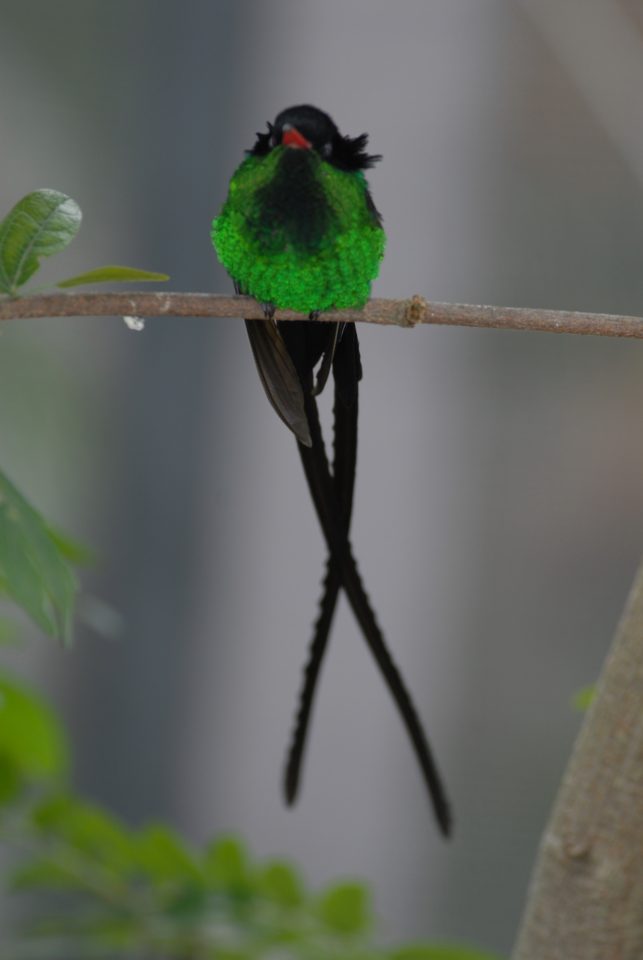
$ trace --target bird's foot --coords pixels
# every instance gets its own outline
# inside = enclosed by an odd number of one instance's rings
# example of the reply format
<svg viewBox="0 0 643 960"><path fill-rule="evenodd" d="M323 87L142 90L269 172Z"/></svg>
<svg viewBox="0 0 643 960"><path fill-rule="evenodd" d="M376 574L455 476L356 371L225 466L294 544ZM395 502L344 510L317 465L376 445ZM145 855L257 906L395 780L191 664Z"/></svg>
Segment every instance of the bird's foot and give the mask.
<svg viewBox="0 0 643 960"><path fill-rule="evenodd" d="M273 320L276 309L275 305L273 303L263 302L262 301L261 306L264 316L268 320Z"/></svg>

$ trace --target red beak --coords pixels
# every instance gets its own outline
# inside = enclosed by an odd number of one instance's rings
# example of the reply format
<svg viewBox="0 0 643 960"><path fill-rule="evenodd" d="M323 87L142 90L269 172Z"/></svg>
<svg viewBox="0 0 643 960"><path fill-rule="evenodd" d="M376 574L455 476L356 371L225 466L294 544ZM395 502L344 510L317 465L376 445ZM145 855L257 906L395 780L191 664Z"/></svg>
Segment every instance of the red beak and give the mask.
<svg viewBox="0 0 643 960"><path fill-rule="evenodd" d="M292 126L286 129L285 129L282 135L282 145L302 149L310 149L312 145L296 128Z"/></svg>

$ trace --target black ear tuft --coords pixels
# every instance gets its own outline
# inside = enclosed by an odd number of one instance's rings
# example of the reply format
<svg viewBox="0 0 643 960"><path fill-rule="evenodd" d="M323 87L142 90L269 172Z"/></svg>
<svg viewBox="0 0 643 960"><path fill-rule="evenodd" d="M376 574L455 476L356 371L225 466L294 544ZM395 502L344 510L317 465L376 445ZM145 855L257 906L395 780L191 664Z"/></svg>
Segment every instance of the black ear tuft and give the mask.
<svg viewBox="0 0 643 960"><path fill-rule="evenodd" d="M271 140L273 132L273 125L267 122L268 132L264 133L256 132L257 139L252 149L245 152L249 155L260 156L267 155L272 148Z"/></svg>
<svg viewBox="0 0 643 960"><path fill-rule="evenodd" d="M368 134L364 133L354 138L337 134L333 140L331 162L339 168L348 171L354 171L367 169L371 167L377 162L382 159L381 155L368 155L365 150L368 140Z"/></svg>

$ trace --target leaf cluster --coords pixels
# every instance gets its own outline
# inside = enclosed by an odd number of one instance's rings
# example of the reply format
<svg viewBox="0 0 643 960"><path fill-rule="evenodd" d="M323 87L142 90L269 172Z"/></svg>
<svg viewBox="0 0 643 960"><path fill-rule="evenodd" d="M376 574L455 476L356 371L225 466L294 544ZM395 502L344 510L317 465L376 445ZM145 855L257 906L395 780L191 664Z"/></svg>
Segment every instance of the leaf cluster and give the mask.
<svg viewBox="0 0 643 960"><path fill-rule="evenodd" d="M94 957L134 960L268 960L277 956L300 960L494 960L465 948L416 945L379 952L371 943L373 920L368 889L357 881L335 884L318 894L308 890L296 868L284 860L254 861L239 838L222 836L197 852L167 825L152 822L135 831L104 810L73 795L67 779L68 749L59 722L42 700L5 677L0 677L0 837L16 854L8 879L13 898L28 901L27 918L11 939L3 938L1 960L77 960Z"/></svg>
<svg viewBox="0 0 643 960"><path fill-rule="evenodd" d="M72 198L56 190L41 189L28 194L20 200L0 223L0 293L15 297L39 268L41 259L59 252L66 248L80 229L82 218L80 207ZM56 286L66 288L88 284L119 281L164 281L168 279L168 275L124 266L109 265L97 268L58 282Z"/></svg>

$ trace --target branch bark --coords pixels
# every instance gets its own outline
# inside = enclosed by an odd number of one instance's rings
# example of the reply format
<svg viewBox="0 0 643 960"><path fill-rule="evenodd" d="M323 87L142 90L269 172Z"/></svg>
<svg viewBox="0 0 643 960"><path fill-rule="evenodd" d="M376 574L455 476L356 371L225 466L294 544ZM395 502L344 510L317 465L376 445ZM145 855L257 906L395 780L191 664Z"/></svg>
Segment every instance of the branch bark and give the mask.
<svg viewBox="0 0 643 960"><path fill-rule="evenodd" d="M418 324L446 325L635 338L643 338L643 317L535 309L436 303L430 303L419 296L401 300L371 299L363 309L324 312L319 319L330 322L364 322L412 327ZM147 317L170 316L220 317L260 319L263 315L260 305L253 298L218 294L138 291L115 293L66 293L28 296L21 298L0 298L0 321L27 318L70 316L126 315ZM290 311L278 311L276 315L279 320L303 319L306 315Z"/></svg>
<svg viewBox="0 0 643 960"><path fill-rule="evenodd" d="M599 683L596 698L580 731L548 825L544 833L513 960L640 960L643 952L643 561L638 571Z"/></svg>

